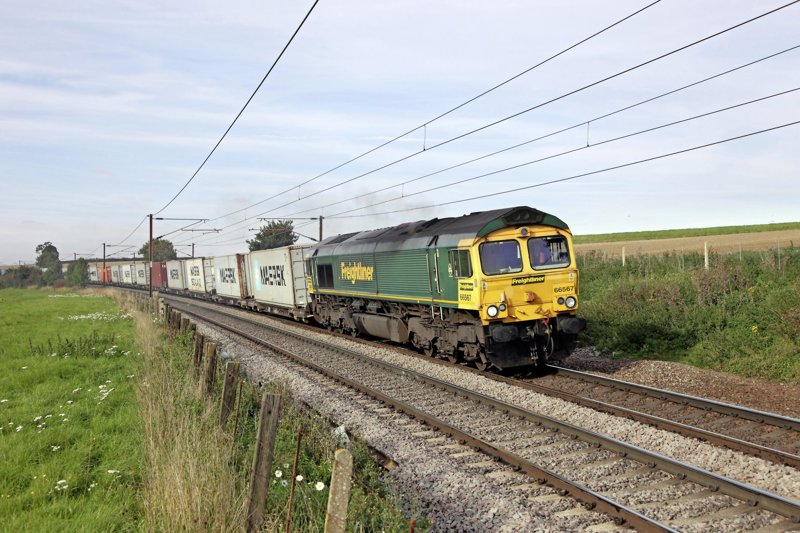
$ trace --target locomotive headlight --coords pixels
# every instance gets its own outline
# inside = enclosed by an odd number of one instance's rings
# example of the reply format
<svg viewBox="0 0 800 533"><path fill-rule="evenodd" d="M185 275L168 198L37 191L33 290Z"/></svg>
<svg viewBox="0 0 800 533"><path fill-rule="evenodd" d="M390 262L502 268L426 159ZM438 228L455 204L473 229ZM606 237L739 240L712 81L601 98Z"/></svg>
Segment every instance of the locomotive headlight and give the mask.
<svg viewBox="0 0 800 533"><path fill-rule="evenodd" d="M557 300L558 305L564 305L565 301L566 300L562 297L559 297Z"/></svg>
<svg viewBox="0 0 800 533"><path fill-rule="evenodd" d="M571 309L575 307L577 303L576 297L572 296L568 296L565 300L566 307Z"/></svg>
<svg viewBox="0 0 800 533"><path fill-rule="evenodd" d="M488 316L491 318L493 318L497 316L499 311L497 306L492 305L488 307L486 311Z"/></svg>
<svg viewBox="0 0 800 533"><path fill-rule="evenodd" d="M505 303L501 303L499 306L499 311L503 312L506 311L507 308Z"/></svg>

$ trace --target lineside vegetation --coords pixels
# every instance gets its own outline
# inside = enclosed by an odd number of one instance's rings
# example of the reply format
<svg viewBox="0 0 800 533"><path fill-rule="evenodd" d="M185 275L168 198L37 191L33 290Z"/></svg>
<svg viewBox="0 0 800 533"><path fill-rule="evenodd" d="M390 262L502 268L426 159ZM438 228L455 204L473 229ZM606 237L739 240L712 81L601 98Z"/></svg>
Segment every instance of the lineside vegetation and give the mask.
<svg viewBox="0 0 800 533"><path fill-rule="evenodd" d="M250 472L255 444L261 389L250 382L243 383L238 422L230 420L224 431L219 426L219 396L223 385L217 379L215 400L209 401L202 396L190 357L194 342L190 335L167 338L159 323L150 315L135 311L137 338L143 354L142 380L138 392L144 424L147 464L144 496L148 528L163 531L196 530L241 531L245 523ZM293 403L290 391L281 383L267 383L267 388L284 396L266 507L266 531L283 531L289 505L289 496L298 427L303 427L292 513L292 532L323 532L334 451L339 444L332 436L330 421ZM402 503L386 486L383 473L364 444L355 439L349 444L355 463L348 518L348 531L408 531L408 520L401 511ZM134 308L130 296L122 295L125 308ZM419 520L417 531L426 531L424 520Z"/></svg>
<svg viewBox="0 0 800 533"><path fill-rule="evenodd" d="M672 360L749 377L757 377L800 383L800 248L786 249L711 256L709 270L705 270L703 254L666 254L659 256L628 257L624 268L620 260L604 261L601 255L591 254L580 256L582 306L581 313L588 321L589 326L581 342L621 357Z"/></svg>

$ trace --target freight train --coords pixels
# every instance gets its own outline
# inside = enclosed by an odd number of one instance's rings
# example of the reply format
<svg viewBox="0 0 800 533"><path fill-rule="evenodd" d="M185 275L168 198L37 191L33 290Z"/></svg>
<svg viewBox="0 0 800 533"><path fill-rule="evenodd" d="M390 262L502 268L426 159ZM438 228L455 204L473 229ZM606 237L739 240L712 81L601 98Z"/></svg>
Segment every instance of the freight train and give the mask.
<svg viewBox="0 0 800 533"><path fill-rule="evenodd" d="M302 245L225 256L157 262L148 270L146 262L106 265L90 263L90 279L102 283L148 285L151 274L155 290L188 294L313 323L337 332L376 337L408 345L426 354L489 369L501 370L543 366L547 360L570 353L587 322L578 316L579 279L570 230L561 219L527 206L472 213L459 217L410 222L387 228L337 235L310 246Z"/></svg>

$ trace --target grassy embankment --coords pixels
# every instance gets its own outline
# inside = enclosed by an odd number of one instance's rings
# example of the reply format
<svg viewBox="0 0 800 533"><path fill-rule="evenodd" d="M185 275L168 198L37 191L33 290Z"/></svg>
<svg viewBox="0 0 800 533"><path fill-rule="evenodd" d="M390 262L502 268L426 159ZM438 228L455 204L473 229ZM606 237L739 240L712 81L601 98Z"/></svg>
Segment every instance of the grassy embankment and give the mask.
<svg viewBox="0 0 800 533"><path fill-rule="evenodd" d="M781 223L743 226L729 226L705 228L692 228L654 231L628 232L604 234L574 235L574 244L589 244L637 240L644 240L674 238L697 237L719 235L727 235L741 233L749 233L800 229L800 222L793 222L789 223Z"/></svg>
<svg viewBox="0 0 800 533"><path fill-rule="evenodd" d="M36 290L0 291L0 467L0 529L12 531L206 530L241 530L244 523L245 501L255 435L258 391L246 384L237 434L218 428L218 404L201 398L188 357L190 338L167 339L152 317L141 312L121 313L115 301L86 292L79 295ZM322 531L334 445L327 420L292 406L288 391L281 390L287 396L276 446L276 459L268 507L267 530L282 529L288 507L288 487L298 424L304 432L293 521L295 531ZM404 531L408 529L397 500L386 489L365 445L355 442L352 447L355 469L349 520L351 531ZM123 309L133 309L130 299L122 296Z"/></svg>
<svg viewBox="0 0 800 533"><path fill-rule="evenodd" d="M582 302L581 315L588 320L589 328L582 337L583 344L592 345L621 357L673 360L750 377L761 377L774 380L800 382L800 249L790 248L779 251L751 252L726 256L712 255L710 269L704 270L702 254L666 254L661 256L629 258L625 267L618 261L591 260L591 256L580 257Z"/></svg>
<svg viewBox="0 0 800 533"><path fill-rule="evenodd" d="M0 529L7 531L100 531L142 529L143 511L139 491L141 485L143 461L141 431L136 407L135 382L137 369L132 318L120 313L114 300L88 294L78 295L50 291L9 289L0 292L0 479Z"/></svg>
<svg viewBox="0 0 800 533"><path fill-rule="evenodd" d="M187 336L175 338L170 343L165 340L162 330L144 315L145 320L137 320L137 334L145 360L144 378L154 394L144 401L145 432L150 466L148 485L148 524L159 530L195 529L196 524L203 524L202 530L236 530L244 523L247 491L255 440L260 392L253 384L244 383L239 422L230 422L224 432L218 427L221 380L217 382L217 399L210 403L200 397L189 355L194 341ZM333 455L337 445L331 435L330 423L324 417L292 404L290 391L280 384L272 383L267 387L284 396L267 505L266 531L283 530L288 508L290 485L298 427L303 431L294 501L292 530L303 532L323 531ZM351 447L354 459L354 476L348 516L348 530L353 531L408 531L407 520L400 511L401 503L386 488L381 470L374 462L367 447L356 440Z"/></svg>

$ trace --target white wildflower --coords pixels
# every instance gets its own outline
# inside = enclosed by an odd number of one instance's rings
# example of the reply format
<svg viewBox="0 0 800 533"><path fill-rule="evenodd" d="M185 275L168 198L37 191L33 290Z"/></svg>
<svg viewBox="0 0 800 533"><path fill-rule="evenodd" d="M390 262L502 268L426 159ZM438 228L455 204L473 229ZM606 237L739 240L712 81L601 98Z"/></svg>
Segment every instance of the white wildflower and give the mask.
<svg viewBox="0 0 800 533"><path fill-rule="evenodd" d="M66 403L69 405L70 405L74 402L72 400L68 400Z"/></svg>
<svg viewBox="0 0 800 533"><path fill-rule="evenodd" d="M276 478L281 478L282 476L283 475L281 470L276 470L275 475Z"/></svg>
<svg viewBox="0 0 800 533"><path fill-rule="evenodd" d="M72 392L73 394L78 392L79 391L83 389L80 387L74 388Z"/></svg>
<svg viewBox="0 0 800 533"><path fill-rule="evenodd" d="M53 452L60 450L62 446L54 445L50 447Z"/></svg>
<svg viewBox="0 0 800 533"><path fill-rule="evenodd" d="M0 403L6 403L10 400L6 399L2 399L1 401L0 399Z"/></svg>
<svg viewBox="0 0 800 533"><path fill-rule="evenodd" d="M295 479L296 479L297 482L302 482L304 478L303 477L302 475L297 475Z"/></svg>
<svg viewBox="0 0 800 533"><path fill-rule="evenodd" d="M23 428L24 427L20 425L16 427L16 432L20 432Z"/></svg>
<svg viewBox="0 0 800 533"><path fill-rule="evenodd" d="M37 422L43 418L44 417L40 415L36 417L33 420L33 422Z"/></svg>
<svg viewBox="0 0 800 533"><path fill-rule="evenodd" d="M325 488L325 484L324 483L320 481L315 484L315 488L317 491L321 491Z"/></svg>
<svg viewBox="0 0 800 533"><path fill-rule="evenodd" d="M119 472L119 470L116 470L110 469L106 471L110 474L118 474Z"/></svg>
<svg viewBox="0 0 800 533"><path fill-rule="evenodd" d="M281 485L285 487L289 484L288 483L287 480L281 480Z"/></svg>
<svg viewBox="0 0 800 533"><path fill-rule="evenodd" d="M24 369L22 370L28 369L28 366L24 366L20 368Z"/></svg>

